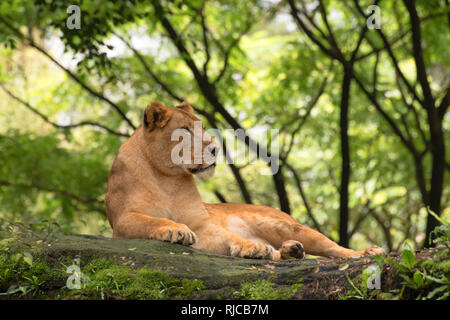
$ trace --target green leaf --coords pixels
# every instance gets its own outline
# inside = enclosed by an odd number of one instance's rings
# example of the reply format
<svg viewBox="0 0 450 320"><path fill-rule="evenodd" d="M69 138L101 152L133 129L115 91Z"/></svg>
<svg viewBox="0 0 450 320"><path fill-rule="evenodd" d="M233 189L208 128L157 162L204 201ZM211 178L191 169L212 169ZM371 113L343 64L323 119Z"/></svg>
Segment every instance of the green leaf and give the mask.
<svg viewBox="0 0 450 320"><path fill-rule="evenodd" d="M444 276L441 277L443 278L437 278L429 275L425 275L425 278L429 280L437 283L442 284L450 285L450 282L448 278Z"/></svg>
<svg viewBox="0 0 450 320"><path fill-rule="evenodd" d="M418 289L419 288L423 288L424 286L424 282L420 271L418 270L414 273L413 278L415 283Z"/></svg>
<svg viewBox="0 0 450 320"><path fill-rule="evenodd" d="M377 265L380 269L381 270L382 270L384 265L385 261L384 257L383 257L379 255L375 255L374 257L373 255L374 260L375 260Z"/></svg>
<svg viewBox="0 0 450 320"><path fill-rule="evenodd" d="M403 249L401 254L402 256L402 260L406 267L410 270L411 270L414 268L415 262L415 257L413 252L412 251L412 250L407 249Z"/></svg>
<svg viewBox="0 0 450 320"><path fill-rule="evenodd" d="M444 219L440 217L434 212L429 208L429 205L427 208L428 213L432 215L435 219L439 221L440 223L449 227L450 225L449 221L445 221Z"/></svg>
<svg viewBox="0 0 450 320"><path fill-rule="evenodd" d="M395 265L395 267L399 272L404 273L408 273L410 271L408 267L403 263L398 263L400 264Z"/></svg>
<svg viewBox="0 0 450 320"><path fill-rule="evenodd" d="M411 281L410 277L404 274L399 274L400 277L404 279L407 283L411 282Z"/></svg>
<svg viewBox="0 0 450 320"><path fill-rule="evenodd" d="M23 258L26 263L31 267L33 264L33 258L31 254L27 252L25 254L24 252L24 256Z"/></svg>
<svg viewBox="0 0 450 320"><path fill-rule="evenodd" d="M346 277L348 281L351 285L356 291L359 295L358 299L359 298L363 298L363 293L359 290L361 289L358 289L347 273L346 276Z"/></svg>
<svg viewBox="0 0 450 320"><path fill-rule="evenodd" d="M444 292L450 289L448 286L444 285L436 288L427 294L427 299L431 299L435 297L438 294L442 292Z"/></svg>
<svg viewBox="0 0 450 320"><path fill-rule="evenodd" d="M19 262L22 257L23 256L19 253L15 253L15 254L10 257L12 258L10 258L13 263L15 263Z"/></svg>

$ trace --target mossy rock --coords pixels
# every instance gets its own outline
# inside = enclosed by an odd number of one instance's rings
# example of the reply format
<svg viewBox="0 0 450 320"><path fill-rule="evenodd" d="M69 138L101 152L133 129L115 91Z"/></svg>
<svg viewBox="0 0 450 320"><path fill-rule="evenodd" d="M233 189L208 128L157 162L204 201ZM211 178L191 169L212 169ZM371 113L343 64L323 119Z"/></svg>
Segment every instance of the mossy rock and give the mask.
<svg viewBox="0 0 450 320"><path fill-rule="evenodd" d="M30 233L18 234L0 241L0 299L20 298L35 299L291 299L298 298L315 299L340 298L351 287L346 276L356 277L366 267L374 264L373 258L351 259L313 259L274 261L236 258L212 254L189 247L165 242L148 240L112 239L99 236L54 234L45 237ZM69 288L71 283L80 284L79 288ZM78 276L79 283L73 281L74 271Z"/></svg>

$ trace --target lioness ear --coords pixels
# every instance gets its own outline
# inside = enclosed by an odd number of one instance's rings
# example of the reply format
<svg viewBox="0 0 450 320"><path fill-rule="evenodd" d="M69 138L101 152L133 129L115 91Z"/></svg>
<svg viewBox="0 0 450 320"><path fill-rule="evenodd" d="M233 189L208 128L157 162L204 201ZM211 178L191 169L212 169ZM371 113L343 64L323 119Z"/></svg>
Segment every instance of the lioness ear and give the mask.
<svg viewBox="0 0 450 320"><path fill-rule="evenodd" d="M175 108L178 108L190 113L194 113L194 109L193 108L190 104L185 101L183 101L180 105Z"/></svg>
<svg viewBox="0 0 450 320"><path fill-rule="evenodd" d="M161 128L165 126L171 117L171 113L170 109L157 102L153 102L148 105L145 111L144 118L144 125L151 130L157 127Z"/></svg>

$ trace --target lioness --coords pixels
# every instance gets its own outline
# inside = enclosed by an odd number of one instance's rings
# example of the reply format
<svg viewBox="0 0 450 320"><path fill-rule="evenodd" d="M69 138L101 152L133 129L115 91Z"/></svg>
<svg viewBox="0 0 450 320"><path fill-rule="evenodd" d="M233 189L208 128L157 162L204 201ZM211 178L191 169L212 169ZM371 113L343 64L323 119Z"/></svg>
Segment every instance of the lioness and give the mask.
<svg viewBox="0 0 450 320"><path fill-rule="evenodd" d="M180 142L171 140L173 130L181 129L194 140L199 138L193 134L194 121L200 121L193 113L193 108L186 102L176 107L166 107L157 102L147 105L142 123L130 138L121 147L110 171L105 201L108 219L113 231L113 238L124 238L153 239L188 245L214 253L239 257L273 259L303 258L306 253L313 255L342 258L384 253L381 248L374 246L362 251L356 251L342 247L318 232L302 225L286 213L266 206L231 203L217 204L203 203L195 184L194 175L201 176L213 175L216 162L209 162L197 164L174 163L171 158L173 149ZM218 145L201 137L202 154L208 154L214 158L218 150ZM200 135L207 135L202 127Z"/></svg>

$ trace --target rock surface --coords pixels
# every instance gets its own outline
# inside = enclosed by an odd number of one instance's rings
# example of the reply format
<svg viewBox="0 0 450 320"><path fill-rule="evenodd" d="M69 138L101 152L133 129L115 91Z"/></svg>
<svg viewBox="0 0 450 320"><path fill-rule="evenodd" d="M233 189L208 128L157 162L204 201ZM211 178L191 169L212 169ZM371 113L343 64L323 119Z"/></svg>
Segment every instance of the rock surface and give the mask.
<svg viewBox="0 0 450 320"><path fill-rule="evenodd" d="M371 265L375 265L374 257L366 257L358 259L327 259L323 258L279 261L246 259L215 255L189 247L160 241L144 240L114 239L88 235L70 235L56 234L49 237L39 237L29 234L24 236L3 240L3 247L14 248L20 252L27 251L55 268L61 268L56 262L80 259L81 271L83 266L96 259L104 258L119 266L126 266L131 272L146 267L177 279L200 279L204 286L187 297L176 297L194 299L233 299L242 289L244 284L261 281L271 284L270 290L277 291L290 288L292 294L279 296L275 294L269 297L275 298L308 299L338 299L346 296L353 287L348 279L354 279L365 269ZM43 290L54 291L65 286L65 278L61 277L42 286ZM385 291L399 286L399 281L388 277L383 284ZM432 254L427 251L420 255ZM394 260L400 257L393 255ZM49 294L49 298L55 297Z"/></svg>

